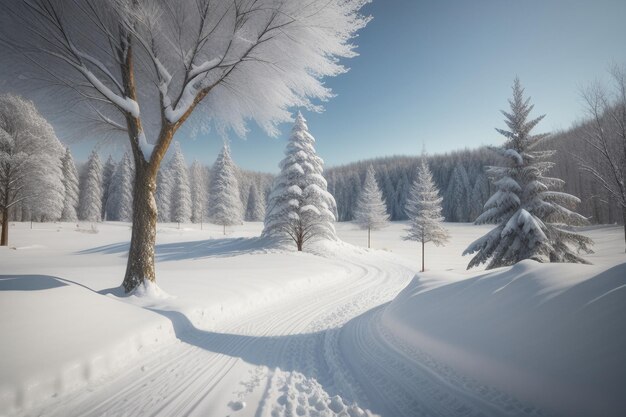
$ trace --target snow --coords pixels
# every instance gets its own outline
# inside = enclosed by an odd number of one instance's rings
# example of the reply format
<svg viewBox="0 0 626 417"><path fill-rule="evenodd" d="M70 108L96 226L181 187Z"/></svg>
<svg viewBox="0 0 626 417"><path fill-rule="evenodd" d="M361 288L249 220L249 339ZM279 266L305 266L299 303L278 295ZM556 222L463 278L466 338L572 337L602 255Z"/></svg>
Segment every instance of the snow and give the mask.
<svg viewBox="0 0 626 417"><path fill-rule="evenodd" d="M445 224L451 236L447 247L427 247L427 272L414 275L421 266L418 243L401 239L407 222L394 222L372 237L378 250L365 249L367 232L352 223L336 223L339 240L311 246L312 253L303 253L258 237L264 225L254 222L228 229L225 238L221 226L159 223L157 234L157 284L148 283L130 296L123 296L120 286L130 234L129 223L102 222L97 233L76 233L90 227L85 223L34 223L12 223L12 246L29 250L0 249L0 335L0 415L85 416L113 415L200 416L304 416L531 415L619 415L626 405L620 390L625 384L626 272L623 251L623 230L616 226L577 229L596 241L596 253L588 256L593 265L541 264L530 261L491 271L466 271L467 259L460 254L468 244L491 229L491 225Z"/></svg>
<svg viewBox="0 0 626 417"><path fill-rule="evenodd" d="M626 346L626 338L621 334L624 327L626 287L626 264L594 266L579 266L572 264L541 264L527 259L513 266L465 279L454 273L427 273L418 275L385 311L381 319L383 325L398 337L415 347L471 377L502 389L519 398L537 405L555 415L619 415L626 403L622 394L626 381L626 358L623 353Z"/></svg>
<svg viewBox="0 0 626 417"><path fill-rule="evenodd" d="M116 94L103 83L90 71L86 67L82 66L79 70L93 86L100 93L113 104L125 112L136 118L140 117L140 111L138 103L134 100L128 97L122 97Z"/></svg>
<svg viewBox="0 0 626 417"><path fill-rule="evenodd" d="M155 147L155 145L148 143L147 139L145 135L145 132L143 130L139 132L138 139L138 145L143 155L145 160L148 161L151 159L152 153Z"/></svg>

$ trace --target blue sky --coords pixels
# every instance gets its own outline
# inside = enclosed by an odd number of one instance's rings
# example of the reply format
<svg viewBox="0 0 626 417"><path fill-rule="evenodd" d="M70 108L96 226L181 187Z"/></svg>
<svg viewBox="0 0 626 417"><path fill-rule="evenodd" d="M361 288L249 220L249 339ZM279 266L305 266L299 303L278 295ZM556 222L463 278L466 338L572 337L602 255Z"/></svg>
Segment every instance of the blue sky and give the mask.
<svg viewBox="0 0 626 417"><path fill-rule="evenodd" d="M317 150L328 166L381 156L418 154L424 144L430 153L438 153L461 148L500 143L501 139L493 127L504 127L499 110L506 108L513 78L518 75L535 105L535 114L548 114L537 130L550 131L567 128L584 114L579 90L592 81L606 79L606 69L613 63L626 64L626 0L537 0L521 1L493 0L459 1L375 0L363 10L374 18L356 40L360 56L345 62L351 68L348 73L326 81L338 96L325 104L325 112L318 114L304 112L317 143ZM242 140L232 134L231 143L234 160L243 168L276 173L291 126L281 125L282 136L270 138L252 124L247 138ZM223 139L216 133L192 139L182 134L177 135L189 164L194 158L211 165L217 155ZM93 141L71 145L77 160L84 160L93 146ZM103 146L100 151L105 157L108 153L119 154L119 149Z"/></svg>

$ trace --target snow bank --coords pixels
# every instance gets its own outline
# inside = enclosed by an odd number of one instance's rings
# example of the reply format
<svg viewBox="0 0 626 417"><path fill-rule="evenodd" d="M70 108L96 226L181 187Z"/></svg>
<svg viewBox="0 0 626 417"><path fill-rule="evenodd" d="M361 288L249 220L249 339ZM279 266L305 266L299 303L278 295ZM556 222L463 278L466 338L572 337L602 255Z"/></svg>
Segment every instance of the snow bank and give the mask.
<svg viewBox="0 0 626 417"><path fill-rule="evenodd" d="M175 340L171 322L162 316L99 294L86 288L56 277L47 275L1 275L0 280L0 328L2 332L0 347L0 367L2 374L0 381L0 412L28 407L44 399L64 394L120 369L140 355L144 355L157 345Z"/></svg>
<svg viewBox="0 0 626 417"><path fill-rule="evenodd" d="M222 238L222 226L204 226L208 229L159 224L157 251L158 284L147 283L126 297L119 285L125 269L127 244L131 231L126 223L109 222L100 224L98 234L76 233L76 223L36 224L32 231L27 224L12 224L12 242L23 250L0 249L0 414L26 411L35 405L45 406L51 398L64 395L90 383L96 384L123 370L141 367L142 361L177 341L172 312L182 313L193 325L205 330L214 329L249 312L269 305L277 301L333 284L349 275L341 261L325 260L310 254L267 249L259 238ZM262 223L254 223L232 229L239 236L259 235Z"/></svg>
<svg viewBox="0 0 626 417"><path fill-rule="evenodd" d="M449 272L419 274L386 309L382 317L382 324L397 336L418 349L482 382L494 386L560 415L594 415L613 416L623 415L626 408L626 353L626 263L603 267L568 264L541 264L531 261L524 261L514 266L468 278Z"/></svg>

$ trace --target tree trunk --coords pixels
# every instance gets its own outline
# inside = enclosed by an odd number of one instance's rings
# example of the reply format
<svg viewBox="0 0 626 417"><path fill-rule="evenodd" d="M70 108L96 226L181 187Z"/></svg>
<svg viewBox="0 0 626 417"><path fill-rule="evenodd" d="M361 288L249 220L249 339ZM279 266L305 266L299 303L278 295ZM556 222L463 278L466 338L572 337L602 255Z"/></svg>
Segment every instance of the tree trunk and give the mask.
<svg viewBox="0 0 626 417"><path fill-rule="evenodd" d="M2 213L2 224L0 242L0 246L7 246L8 244L8 229L9 225L8 214L8 210L7 208L3 208Z"/></svg>
<svg viewBox="0 0 626 417"><path fill-rule="evenodd" d="M368 227L368 248L371 248L371 229L372 228Z"/></svg>
<svg viewBox="0 0 626 417"><path fill-rule="evenodd" d="M225 234L225 225L223 225L223 234L225 237L226 232Z"/></svg>
<svg viewBox="0 0 626 417"><path fill-rule="evenodd" d="M136 167L135 181L133 195L133 216L132 233L127 268L123 283L125 291L129 293L146 280L154 282L156 280L154 262L154 251L156 235L157 211L155 198L156 184L156 174L158 170L150 170L148 163L139 163Z"/></svg>

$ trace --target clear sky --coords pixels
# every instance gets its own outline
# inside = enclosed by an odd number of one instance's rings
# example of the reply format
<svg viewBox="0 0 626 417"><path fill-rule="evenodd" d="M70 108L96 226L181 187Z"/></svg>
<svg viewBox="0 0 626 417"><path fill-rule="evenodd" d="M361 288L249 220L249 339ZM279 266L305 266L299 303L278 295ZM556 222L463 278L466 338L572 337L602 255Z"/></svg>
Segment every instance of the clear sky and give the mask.
<svg viewBox="0 0 626 417"><path fill-rule="evenodd" d="M360 56L345 62L352 69L346 74L326 81L338 96L325 104L325 112L318 114L304 113L317 143L318 153L329 166L375 157L399 154L419 154L424 143L431 154L467 147L499 143L501 139L493 127L504 127L499 110L506 108L513 78L518 75L535 105L536 114L548 114L538 129L544 131L565 129L584 115L579 89L593 81L605 79L608 67L613 63L626 64L626 0L536 0L520 1L498 0L375 0L363 10L374 18L356 40ZM243 168L276 173L291 126L283 124L279 138L269 138L255 126L250 126L250 134L243 140L233 135L231 141L234 160ZM182 132L175 138L180 141L189 164L195 158L210 165L217 156L222 139L217 133L190 139ZM92 142L72 145L76 160L84 160L93 146ZM119 150L104 146L100 152L119 154Z"/></svg>

